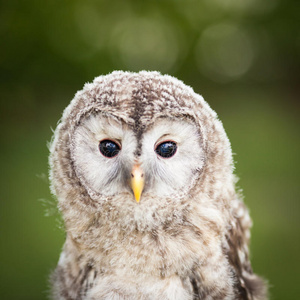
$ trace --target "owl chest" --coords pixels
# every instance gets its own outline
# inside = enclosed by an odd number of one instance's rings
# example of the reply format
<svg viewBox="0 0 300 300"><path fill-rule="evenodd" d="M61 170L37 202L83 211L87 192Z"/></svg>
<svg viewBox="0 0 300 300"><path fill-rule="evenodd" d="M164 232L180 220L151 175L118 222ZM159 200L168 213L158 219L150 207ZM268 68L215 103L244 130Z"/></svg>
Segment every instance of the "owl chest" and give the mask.
<svg viewBox="0 0 300 300"><path fill-rule="evenodd" d="M92 256L97 258L99 267L106 272L114 272L120 274L124 271L127 275L129 272L133 276L139 277L144 274L161 278L172 276L175 274L185 274L187 269L191 269L194 264L201 259L201 255L206 255L201 250L202 244L200 240L196 239L188 232L182 232L175 234L170 234L159 232L149 232L145 234L137 234L127 235L113 239L105 239L105 243L102 246L100 251Z"/></svg>
<svg viewBox="0 0 300 300"><path fill-rule="evenodd" d="M156 299L189 300L193 299L193 293L192 286L189 280L189 275L194 265L201 259L195 250L200 245L192 245L191 242L187 243L182 237L159 236L154 238L150 236L128 238L120 241L110 245L106 244L108 248L100 254L90 253L93 258L93 267L90 268L82 285L82 289L81 293L85 292L85 299L136 299L151 300Z"/></svg>
<svg viewBox="0 0 300 300"><path fill-rule="evenodd" d="M154 277L142 276L139 278L135 278L128 276L106 276L100 277L90 289L86 293L84 299L121 299L128 299L151 300L155 299L178 300L189 300L193 299L191 291L186 288L181 280L178 276L174 276L163 279L159 279Z"/></svg>

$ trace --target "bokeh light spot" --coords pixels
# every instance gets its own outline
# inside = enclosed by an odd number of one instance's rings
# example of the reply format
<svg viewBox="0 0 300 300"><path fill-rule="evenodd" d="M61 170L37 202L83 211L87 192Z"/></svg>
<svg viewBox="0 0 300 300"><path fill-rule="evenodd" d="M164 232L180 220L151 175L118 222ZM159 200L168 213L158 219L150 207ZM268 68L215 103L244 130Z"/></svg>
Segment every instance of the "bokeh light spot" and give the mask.
<svg viewBox="0 0 300 300"><path fill-rule="evenodd" d="M74 12L75 22L77 26L80 36L90 47L99 49L102 48L105 42L107 28L109 25L105 21L107 20L100 13L100 12L93 7L85 3L79 2L75 7Z"/></svg>
<svg viewBox="0 0 300 300"><path fill-rule="evenodd" d="M249 70L252 64L254 56L254 50L250 38L247 33L237 26L232 24L217 24L219 25L214 25L206 29L201 36L196 47L196 59L199 70L206 76L216 81L223 82L230 81L239 78Z"/></svg>
<svg viewBox="0 0 300 300"><path fill-rule="evenodd" d="M177 61L179 53L179 47L177 38L173 28L168 24L162 20L154 19L148 20L150 19L128 19L118 24L113 31L111 41L111 48L114 53L114 59L120 60L128 69L136 71L141 69L154 70L158 70L163 72L170 71Z"/></svg>
<svg viewBox="0 0 300 300"><path fill-rule="evenodd" d="M247 12L248 13L253 13L257 14L264 13L268 13L270 12L277 7L279 0L270 0L266 1L256 0L239 0L241 1L233 0L205 0L205 2L209 5L213 6L217 6L227 11L241 13Z"/></svg>

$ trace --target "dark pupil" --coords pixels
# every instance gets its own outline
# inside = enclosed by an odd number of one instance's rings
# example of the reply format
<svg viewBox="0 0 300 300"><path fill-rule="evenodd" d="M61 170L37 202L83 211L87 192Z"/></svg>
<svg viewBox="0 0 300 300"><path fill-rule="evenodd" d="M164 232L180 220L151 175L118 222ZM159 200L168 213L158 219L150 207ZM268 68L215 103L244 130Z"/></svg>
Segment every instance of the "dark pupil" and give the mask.
<svg viewBox="0 0 300 300"><path fill-rule="evenodd" d="M120 149L119 145L112 141L108 140L104 140L100 142L99 147L100 152L106 157L110 158L115 156L119 153Z"/></svg>
<svg viewBox="0 0 300 300"><path fill-rule="evenodd" d="M169 141L168 141L160 144L156 147L155 152L159 155L164 158L168 158L173 156L175 153L177 148L176 143Z"/></svg>

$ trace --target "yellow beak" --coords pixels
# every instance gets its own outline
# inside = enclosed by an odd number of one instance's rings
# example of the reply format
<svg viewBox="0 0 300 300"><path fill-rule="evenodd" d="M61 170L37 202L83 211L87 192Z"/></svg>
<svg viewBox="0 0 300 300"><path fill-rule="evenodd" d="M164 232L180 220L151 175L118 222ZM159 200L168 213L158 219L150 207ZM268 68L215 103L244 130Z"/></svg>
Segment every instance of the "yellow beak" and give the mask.
<svg viewBox="0 0 300 300"><path fill-rule="evenodd" d="M141 195L144 188L145 179L144 178L144 174L142 170L138 164L135 164L133 168L131 174L131 182L130 180L131 187L133 191L136 201L139 202L140 200Z"/></svg>

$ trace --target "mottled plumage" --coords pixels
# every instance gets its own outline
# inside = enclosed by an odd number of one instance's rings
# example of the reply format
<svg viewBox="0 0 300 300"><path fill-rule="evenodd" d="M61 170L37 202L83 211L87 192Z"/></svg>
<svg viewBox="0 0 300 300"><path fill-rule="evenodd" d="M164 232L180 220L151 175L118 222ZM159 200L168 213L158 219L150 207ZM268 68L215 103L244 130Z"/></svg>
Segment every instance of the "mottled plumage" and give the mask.
<svg viewBox="0 0 300 300"><path fill-rule="evenodd" d="M175 299L182 300L205 299L266 299L266 289L263 281L251 271L248 247L251 222L247 210L235 188L236 178L233 174L233 164L230 143L216 114L202 98L177 79L154 72L143 71L138 73L118 72L98 77L76 94L70 105L65 109L62 119L55 132L50 155L50 176L53 194L57 196L65 224L66 240L57 268L52 275L53 299L144 299ZM119 152L111 159L99 152L99 141L113 141ZM140 170L143 183L140 201L130 184L136 165ZM178 147L169 159L158 156L158 146L167 141Z"/></svg>

